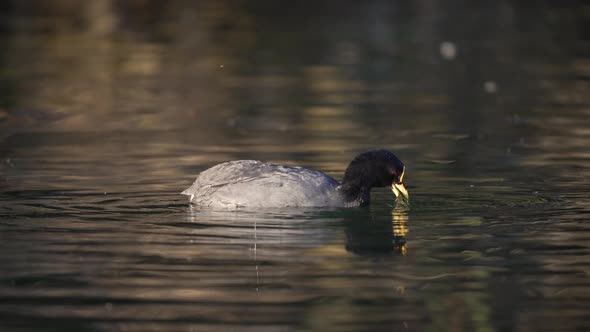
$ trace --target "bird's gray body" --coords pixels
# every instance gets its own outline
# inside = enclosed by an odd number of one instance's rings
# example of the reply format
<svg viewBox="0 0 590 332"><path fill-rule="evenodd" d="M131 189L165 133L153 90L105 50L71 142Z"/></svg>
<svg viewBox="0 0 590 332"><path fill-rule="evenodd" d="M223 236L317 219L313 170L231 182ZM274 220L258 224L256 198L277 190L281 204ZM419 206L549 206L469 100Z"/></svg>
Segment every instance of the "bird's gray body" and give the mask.
<svg viewBox="0 0 590 332"><path fill-rule="evenodd" d="M243 207L254 208L281 207L336 207L345 206L338 190L339 182L321 172L301 167L276 165L252 160L239 160L224 163L214 166L200 173L193 184L181 193L189 196L190 202L198 206L230 209Z"/></svg>

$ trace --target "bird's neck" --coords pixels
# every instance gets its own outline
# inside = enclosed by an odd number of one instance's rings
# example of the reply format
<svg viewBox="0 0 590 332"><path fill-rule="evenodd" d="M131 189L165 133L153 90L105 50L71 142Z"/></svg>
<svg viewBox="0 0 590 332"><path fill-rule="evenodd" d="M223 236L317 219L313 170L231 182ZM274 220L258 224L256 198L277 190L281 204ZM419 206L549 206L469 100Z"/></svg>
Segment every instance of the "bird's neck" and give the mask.
<svg viewBox="0 0 590 332"><path fill-rule="evenodd" d="M343 182L339 189L341 195L342 195L346 207L367 206L370 202L370 192L371 188L366 186L361 185L361 181L352 181L348 182Z"/></svg>

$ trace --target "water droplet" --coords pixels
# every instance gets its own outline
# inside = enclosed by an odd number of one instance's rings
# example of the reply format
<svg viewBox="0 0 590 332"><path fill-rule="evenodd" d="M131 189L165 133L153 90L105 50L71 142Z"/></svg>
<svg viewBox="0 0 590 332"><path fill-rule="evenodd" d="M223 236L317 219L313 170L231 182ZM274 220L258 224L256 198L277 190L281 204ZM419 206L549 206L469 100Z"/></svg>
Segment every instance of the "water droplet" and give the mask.
<svg viewBox="0 0 590 332"><path fill-rule="evenodd" d="M457 49L454 43L447 41L440 43L440 53L442 57L446 60L453 60L457 55Z"/></svg>
<svg viewBox="0 0 590 332"><path fill-rule="evenodd" d="M484 90L486 93L493 94L497 92L497 86L495 82L493 81L485 81L483 85Z"/></svg>

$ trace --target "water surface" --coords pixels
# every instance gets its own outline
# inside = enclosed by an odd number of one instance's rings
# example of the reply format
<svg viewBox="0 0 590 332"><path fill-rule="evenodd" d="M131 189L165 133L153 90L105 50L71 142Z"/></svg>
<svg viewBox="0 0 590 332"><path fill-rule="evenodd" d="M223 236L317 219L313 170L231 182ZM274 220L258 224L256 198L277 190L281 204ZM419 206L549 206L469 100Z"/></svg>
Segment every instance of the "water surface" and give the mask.
<svg viewBox="0 0 590 332"><path fill-rule="evenodd" d="M590 331L590 225L590 164L587 149L590 136L588 40L579 32L585 21L580 4L526 8L509 3L442 7L428 2L336 6L327 0L313 8L292 4L286 13L271 2L254 5L207 2L192 4L174 1L167 5L81 6L93 14L70 19L81 8L17 5L5 9L1 38L7 47L0 58L0 146L0 330L5 331L302 331ZM313 167L339 179L351 158L359 152L376 147L392 149L407 165L406 183L412 198L410 206L397 206L390 191L374 189L371 207L354 209L287 209L215 211L192 208L181 193L199 172L219 162L237 159L255 159ZM443 50L449 42L456 47L454 56Z"/></svg>

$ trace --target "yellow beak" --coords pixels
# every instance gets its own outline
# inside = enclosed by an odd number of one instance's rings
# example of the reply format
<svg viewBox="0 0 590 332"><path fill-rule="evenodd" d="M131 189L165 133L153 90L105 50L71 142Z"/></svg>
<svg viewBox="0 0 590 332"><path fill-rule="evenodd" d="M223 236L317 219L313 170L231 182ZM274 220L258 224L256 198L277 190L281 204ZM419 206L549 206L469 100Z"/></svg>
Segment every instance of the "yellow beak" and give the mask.
<svg viewBox="0 0 590 332"><path fill-rule="evenodd" d="M399 197L401 193L402 196L402 198L407 204L409 201L409 194L403 183L399 182L401 183L393 183L391 187L392 190L396 197Z"/></svg>

